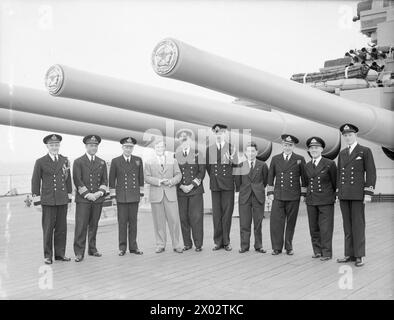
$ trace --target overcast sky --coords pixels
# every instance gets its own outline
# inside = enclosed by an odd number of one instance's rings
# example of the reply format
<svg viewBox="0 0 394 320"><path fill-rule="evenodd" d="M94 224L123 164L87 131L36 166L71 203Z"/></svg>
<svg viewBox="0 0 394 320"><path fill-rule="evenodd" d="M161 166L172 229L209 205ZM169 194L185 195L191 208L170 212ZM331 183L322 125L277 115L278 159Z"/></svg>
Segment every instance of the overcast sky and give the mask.
<svg viewBox="0 0 394 320"><path fill-rule="evenodd" d="M325 60L338 58L351 48L360 48L367 45L368 39L359 33L359 24L351 21L356 11L357 1L167 1L33 1L0 1L0 81L44 90L44 75L49 66L58 63L93 72L226 101L233 101L232 97L220 94L189 84L159 77L153 71L150 64L151 52L156 43L163 38L171 36L203 49L284 77L289 78L293 73L318 71L323 65ZM47 152L41 137L51 132L46 132L0 125L0 162L11 163L37 158ZM63 135L62 153L73 159L85 151L80 137ZM104 141L99 149L102 155L110 157L120 152L120 143Z"/></svg>

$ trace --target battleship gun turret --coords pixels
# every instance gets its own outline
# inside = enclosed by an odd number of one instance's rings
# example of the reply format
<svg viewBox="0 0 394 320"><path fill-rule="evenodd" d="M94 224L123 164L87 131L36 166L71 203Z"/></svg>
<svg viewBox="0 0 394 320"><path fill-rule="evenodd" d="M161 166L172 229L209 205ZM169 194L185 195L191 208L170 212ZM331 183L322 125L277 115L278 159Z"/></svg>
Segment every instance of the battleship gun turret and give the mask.
<svg viewBox="0 0 394 320"><path fill-rule="evenodd" d="M46 85L49 92L55 96L82 100L153 115L191 123L202 126L210 126L214 123L219 122L227 124L231 129L239 129L241 134L244 129L250 130L253 138L264 139L274 142L280 142L282 133L290 133L296 135L303 144L312 133L318 132L324 135L326 140L325 156L335 158L340 148L340 136L338 131L332 128L288 114L264 111L230 103L223 102L155 87L95 74L61 65L50 67L46 75ZM266 141L262 146L258 141L260 151L271 150L270 142Z"/></svg>
<svg viewBox="0 0 394 320"><path fill-rule="evenodd" d="M191 83L239 98L262 104L267 104L277 109L329 126L337 128L344 123L349 122L353 123L360 128L359 134L362 138L381 145L386 154L394 154L394 113L389 110L350 100L309 87L231 60L203 51L181 41L169 38L158 43L152 52L152 64L155 71L158 75ZM326 132L300 126L299 131L309 136L318 134L327 139Z"/></svg>

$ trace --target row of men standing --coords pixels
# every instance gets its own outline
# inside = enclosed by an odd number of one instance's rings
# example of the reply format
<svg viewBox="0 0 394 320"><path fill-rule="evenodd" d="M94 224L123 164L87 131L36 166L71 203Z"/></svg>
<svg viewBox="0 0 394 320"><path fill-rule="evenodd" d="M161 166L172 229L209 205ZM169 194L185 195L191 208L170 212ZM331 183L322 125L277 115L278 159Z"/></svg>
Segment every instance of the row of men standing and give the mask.
<svg viewBox="0 0 394 320"><path fill-rule="evenodd" d="M191 143L191 132L186 129L181 131L179 137L183 146L171 157L166 156L164 141L155 144L156 158L146 163L144 171L141 158L132 155L135 139L130 136L121 140L123 155L112 160L109 177L110 196L116 199L119 227L119 256L127 252L127 237L130 253L142 254L136 243L138 205L143 192L144 180L151 185L149 199L151 203L157 253L164 252L166 244L166 220L169 227L174 251L181 253L192 248L193 242L197 252L201 251L203 243L203 181L206 171L209 175L212 203L215 250L232 250L230 239L231 222L234 206L234 191L239 191L239 207L241 246L239 253L249 251L252 220L254 232L254 250L263 253L261 226L264 217L265 189L268 183L268 199L273 202L270 224L273 255L280 254L284 246L288 255L293 255L292 243L300 200L307 194L307 207L314 257L329 260L332 256L332 244L333 215L337 181L343 182L338 184L345 230L345 258L338 262L356 261L359 266L363 264L362 258L365 254L365 234L364 207L348 197L346 188L353 187L362 188L361 204L365 194L373 193L376 177L372 154L368 148L360 146L356 152L359 156L345 161L362 159L364 165L348 175L345 163L340 171L344 175L337 178L335 162L320 156L324 146L324 140L315 136L308 140L307 147L313 160L306 165L304 158L294 153L293 148L299 139L291 135L282 135L284 152L273 157L269 171L266 164L256 158L257 146L253 143L248 144L244 150L247 160L241 163L232 145L225 141L227 126L216 123L212 128L217 142L208 148L204 158ZM54 236L56 260L70 261L65 255L66 220L67 204L71 198L71 180L68 159L58 154L60 135L51 135L44 138L50 154L37 160L32 178L32 193L35 198L35 205L39 204L40 196L43 209L44 253L46 263L52 263L52 237ZM96 247L96 233L108 182L105 161L95 156L101 137L90 135L84 138L87 153L74 161L73 176L76 189L76 220L74 244L75 262L83 261L86 239L88 234L88 255L101 256ZM359 131L354 125L346 124L340 128L344 136ZM180 245L180 228L182 232L184 247ZM339 159L341 167L343 156L341 152ZM367 170L367 181L362 178Z"/></svg>

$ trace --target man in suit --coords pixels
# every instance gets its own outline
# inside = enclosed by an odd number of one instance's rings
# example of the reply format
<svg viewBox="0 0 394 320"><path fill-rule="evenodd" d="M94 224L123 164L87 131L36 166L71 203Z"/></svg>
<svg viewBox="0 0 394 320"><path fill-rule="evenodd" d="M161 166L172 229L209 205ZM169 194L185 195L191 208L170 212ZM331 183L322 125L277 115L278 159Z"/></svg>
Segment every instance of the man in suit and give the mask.
<svg viewBox="0 0 394 320"><path fill-rule="evenodd" d="M203 197L204 190L203 185L203 180L205 176L205 161L202 154L194 147L195 143L192 139L193 135L192 131L188 129L182 129L177 132L176 137L180 140L181 144L176 153L174 154L182 173L182 179L177 187L178 202L181 226L184 245L184 251L191 249L193 244L191 236L192 235L196 251L199 252L202 250L203 240L203 218L204 214Z"/></svg>
<svg viewBox="0 0 394 320"><path fill-rule="evenodd" d="M124 256L127 249L127 238L129 241L129 252L139 255L144 253L138 248L137 241L137 216L140 199L144 194L144 179L142 158L132 155L134 147L137 143L136 139L132 137L125 137L120 140L123 152L121 156L112 159L109 174L109 181L110 195L112 199L116 199L118 222L119 244L119 256Z"/></svg>
<svg viewBox="0 0 394 320"><path fill-rule="evenodd" d="M223 248L227 251L231 251L230 236L232 217L234 206L234 192L235 186L233 170L238 164L238 157L234 147L226 141L227 135L227 126L222 124L216 124L212 126L212 131L214 135L215 142L207 148L206 155L206 169L210 178L210 187L212 198L212 209L214 233L214 241L215 245L213 249L215 251Z"/></svg>
<svg viewBox="0 0 394 320"><path fill-rule="evenodd" d="M265 188L267 184L268 172L268 168L265 162L257 159L257 146L255 142L251 142L244 148L246 159L241 165L240 169L242 174L235 176L236 189L239 193L238 204L239 202L239 216L240 226L241 248L238 252L243 253L249 251L250 244L251 228L252 221L253 219L254 231L254 245L255 251L262 253L267 253L263 248L262 241L262 223L264 216L265 192Z"/></svg>
<svg viewBox="0 0 394 320"><path fill-rule="evenodd" d="M102 159L96 156L96 155L101 138L97 135L89 135L83 138L86 149L86 153L74 161L73 168L73 178L75 186L77 190L76 195L75 229L74 242L75 262L81 262L84 258L86 243L86 236L88 233L88 255L96 257L101 257L101 253L99 253L96 247L96 236L103 203L106 195L108 182L107 167L106 162Z"/></svg>
<svg viewBox="0 0 394 320"><path fill-rule="evenodd" d="M306 145L311 156L312 160L306 164L305 171L307 187L306 201L310 232L313 251L314 253L313 258L320 258L321 261L326 261L332 259L332 242L334 223L334 205L336 196L335 192L336 188L337 170L336 165L334 161L321 156L322 152L325 147L325 141L319 137L312 137L307 140Z"/></svg>
<svg viewBox="0 0 394 320"><path fill-rule="evenodd" d="M294 255L292 242L298 214L300 201L304 201L304 197L306 193L306 186L305 177L303 172L305 165L305 159L301 156L293 152L295 146L299 141L295 136L288 134L281 135L282 141L283 153L274 156L271 160L268 176L268 181L267 194L270 201L273 201L271 210L270 223L270 230L272 246L272 254L277 255L281 253L284 245L287 255Z"/></svg>
<svg viewBox="0 0 394 320"><path fill-rule="evenodd" d="M144 175L146 183L150 184L150 188L149 199L151 203L152 213L156 243L156 253L160 253L164 251L166 246L166 220L168 225L172 241L173 251L181 254L183 250L180 240L180 222L176 186L182 180L182 175L177 162L173 155L169 155L165 153L165 142L161 140L155 142L155 155L151 160L146 163Z"/></svg>
<svg viewBox="0 0 394 320"><path fill-rule="evenodd" d="M343 220L343 225L345 237L345 257L336 261L340 263L355 261L355 266L360 267L364 265L365 249L365 202L370 202L373 194L376 182L376 169L372 152L369 148L358 144L357 137L358 128L354 125L348 123L341 126L340 130L347 147L339 153L338 160L338 168L337 189Z"/></svg>
<svg viewBox="0 0 394 320"><path fill-rule="evenodd" d="M67 229L67 216L68 204L72 198L72 187L70 169L70 163L67 158L59 153L60 144L62 137L56 134L52 134L45 137L43 141L46 145L48 150L48 154L36 160L31 181L31 189L34 206L41 205L42 209L42 219L44 258L44 264L52 264L53 260L53 246L54 252L55 260L62 261L70 261L70 258L65 256Z"/></svg>

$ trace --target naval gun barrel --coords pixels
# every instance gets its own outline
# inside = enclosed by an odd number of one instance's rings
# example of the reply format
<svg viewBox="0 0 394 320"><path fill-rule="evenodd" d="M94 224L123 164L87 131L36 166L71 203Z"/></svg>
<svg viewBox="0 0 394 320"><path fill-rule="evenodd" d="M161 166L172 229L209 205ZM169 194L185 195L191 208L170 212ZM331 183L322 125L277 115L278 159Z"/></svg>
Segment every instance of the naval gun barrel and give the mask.
<svg viewBox="0 0 394 320"><path fill-rule="evenodd" d="M50 116L51 117L62 118L75 121L82 121L108 127L115 127L119 129L131 130L140 134L144 131L147 142L150 135L159 139L161 137L169 137L173 139L175 143L167 143L167 147L171 149L170 144L174 145L173 152L179 144L179 140L174 140L174 134L179 130L187 128L192 131L195 138L200 134L205 138L206 133L210 131L208 127L151 115L84 101L62 98L54 99L45 91L19 86L14 86L11 88L6 84L0 82L0 108L11 108L19 111ZM266 160L270 155L272 149L270 142L260 138L252 137L259 147L259 158ZM198 149L203 152L206 147L206 140L198 139ZM243 136L237 137L242 148ZM234 133L233 138L237 138Z"/></svg>
<svg viewBox="0 0 394 320"><path fill-rule="evenodd" d="M46 73L46 86L51 95L87 101L135 111L192 123L205 126L210 126L217 121L226 124L231 128L241 130L250 128L252 136L274 142L280 142L282 134L287 133L297 135L303 145L312 133L318 132L325 136L326 143L325 156L335 158L340 148L340 136L338 131L332 128L288 114L264 111L247 107L168 90L96 74L72 68L62 65L54 65ZM263 149L269 149L271 144L267 141Z"/></svg>
<svg viewBox="0 0 394 320"><path fill-rule="evenodd" d="M12 126L45 131L49 131L73 135L83 136L89 134L96 133L104 139L112 141L118 141L123 137L131 136L135 137L139 145L144 146L151 142L147 139L143 132L139 132L94 124L70 120L66 120L60 118L25 112L12 110L0 104L0 125Z"/></svg>
<svg viewBox="0 0 394 320"><path fill-rule="evenodd" d="M157 44L152 53L152 66L158 75L187 82L251 101L270 105L274 108L314 121L337 128L344 123L350 122L358 126L360 130L359 135L363 138L378 144L390 150L394 151L394 113L389 110L376 107L372 105L353 101L306 86L301 84L207 52L194 47L176 39L169 38L163 40ZM310 130L308 135L320 135L325 138L325 133Z"/></svg>

